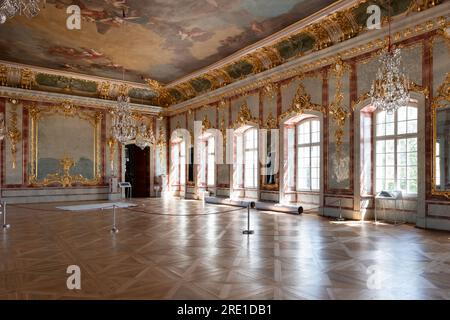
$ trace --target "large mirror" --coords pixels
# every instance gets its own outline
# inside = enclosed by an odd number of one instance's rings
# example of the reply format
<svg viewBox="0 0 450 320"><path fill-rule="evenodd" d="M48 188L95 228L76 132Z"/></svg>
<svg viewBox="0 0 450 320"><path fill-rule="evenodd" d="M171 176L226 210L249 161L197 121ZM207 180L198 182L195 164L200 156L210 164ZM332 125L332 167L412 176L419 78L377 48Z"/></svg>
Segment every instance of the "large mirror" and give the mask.
<svg viewBox="0 0 450 320"><path fill-rule="evenodd" d="M188 175L187 184L191 186L195 185L194 174L194 148L195 147L191 146L188 151L189 158L188 159Z"/></svg>
<svg viewBox="0 0 450 320"><path fill-rule="evenodd" d="M439 93L434 100L432 107L433 129L433 153L434 159L432 167L433 169L432 193L436 195L442 195L450 197L450 114L449 85L447 80L439 90Z"/></svg>
<svg viewBox="0 0 450 320"><path fill-rule="evenodd" d="M262 129L260 137L261 141L262 149L261 151L265 158L261 166L261 181L262 189L271 190L278 190L279 186L278 179L278 169L276 164L277 158L277 140L279 139L278 134L275 134L276 131L264 129Z"/></svg>

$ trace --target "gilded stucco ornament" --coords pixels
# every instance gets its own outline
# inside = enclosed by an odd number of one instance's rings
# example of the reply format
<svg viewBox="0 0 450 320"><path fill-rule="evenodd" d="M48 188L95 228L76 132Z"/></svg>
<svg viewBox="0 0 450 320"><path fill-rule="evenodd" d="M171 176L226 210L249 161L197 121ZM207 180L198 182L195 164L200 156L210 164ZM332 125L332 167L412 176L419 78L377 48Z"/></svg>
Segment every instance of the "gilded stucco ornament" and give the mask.
<svg viewBox="0 0 450 320"><path fill-rule="evenodd" d="M12 104L11 109L9 113L9 122L7 132L7 137L9 138L10 144L10 149L12 157L12 169L15 169L17 164L17 145L20 141L22 136L21 133L17 127L18 122L17 105L18 104Z"/></svg>
<svg viewBox="0 0 450 320"><path fill-rule="evenodd" d="M340 31L338 42L344 41L352 38L356 36L360 30L360 27L354 20L351 10L346 10L344 11L336 12L330 16L329 21L335 24L341 32Z"/></svg>
<svg viewBox="0 0 450 320"><path fill-rule="evenodd" d="M157 120L162 121L164 118L164 114L161 112L159 112L157 116Z"/></svg>
<svg viewBox="0 0 450 320"><path fill-rule="evenodd" d="M251 112L248 106L246 101L244 101L241 106L236 119L233 124L233 128L238 128L245 125L259 125L260 120L256 118L251 115Z"/></svg>
<svg viewBox="0 0 450 320"><path fill-rule="evenodd" d="M24 89L31 89L33 85L35 82L34 73L32 70L28 69L24 68L26 69L20 69L20 87Z"/></svg>
<svg viewBox="0 0 450 320"><path fill-rule="evenodd" d="M445 42L449 51L450 51L450 24L445 23L440 29L438 29L435 35L432 40L433 44L436 41L440 39L443 39Z"/></svg>
<svg viewBox="0 0 450 320"><path fill-rule="evenodd" d="M344 133L344 127L347 119L352 115L352 111L343 104L344 95L343 92L343 87L342 83L344 74L349 70L349 66L345 63L339 58L338 58L334 66L331 71L331 75L335 80L335 92L333 100L329 107L329 112L336 125L336 129L334 134L335 138L336 150L338 156L340 156Z"/></svg>
<svg viewBox="0 0 450 320"><path fill-rule="evenodd" d="M129 96L129 94L130 86L126 84L121 84L117 86L117 96Z"/></svg>
<svg viewBox="0 0 450 320"><path fill-rule="evenodd" d="M176 87L183 95L184 96L189 99L194 97L196 96L196 92L194 88L192 86L190 82L185 82L178 84Z"/></svg>
<svg viewBox="0 0 450 320"><path fill-rule="evenodd" d="M267 129L277 129L278 127L278 123L276 117L274 117L272 112L270 112L267 118L265 123L262 126L262 128Z"/></svg>
<svg viewBox="0 0 450 320"><path fill-rule="evenodd" d="M332 44L332 41L329 34L322 24L317 23L312 25L306 29L307 34L308 33L316 39L315 45L314 46L314 50L320 50L324 49L328 47Z"/></svg>
<svg viewBox="0 0 450 320"><path fill-rule="evenodd" d="M361 103L367 99L371 99L370 98L369 92L364 92L366 93L362 93L357 99L358 100L352 101L352 110L355 110L356 106L360 105Z"/></svg>
<svg viewBox="0 0 450 320"><path fill-rule="evenodd" d="M409 91L411 92L415 92L421 94L426 98L424 99L429 99L430 95L430 91L428 87L419 85L412 81L410 81L409 86ZM370 98L369 92L365 92L361 94L360 94L356 101L352 101L352 110L355 110L356 106L360 105L361 103L367 99L371 99Z"/></svg>
<svg viewBox="0 0 450 320"><path fill-rule="evenodd" d="M407 14L409 14L413 12L420 12L433 7L441 3L443 1L441 0L413 0L410 5L407 11Z"/></svg>
<svg viewBox="0 0 450 320"><path fill-rule="evenodd" d="M0 66L0 85L3 86L7 86L8 84L8 67L2 64Z"/></svg>
<svg viewBox="0 0 450 320"><path fill-rule="evenodd" d="M450 104L450 73L447 73L444 81L438 90L437 94L434 98L431 105L432 120L433 134L432 144L433 152L433 159L436 159L437 125L437 113L438 109L443 108L449 108ZM431 174L432 178L431 185L431 191L433 195L443 196L450 199L450 191L448 188L445 190L437 190L436 185L436 164L433 160L431 168L432 172Z"/></svg>
<svg viewBox="0 0 450 320"><path fill-rule="evenodd" d="M70 169L74 166L75 162L72 158L68 156L64 156L59 162L61 168L63 172L62 174L58 173L50 174L45 178L44 178L42 182L36 185L41 185L46 186L55 184L59 184L63 187L70 187L76 184L89 185L93 185L97 184L97 181L94 182L91 180L84 178L81 174L73 175L70 174Z"/></svg>
<svg viewBox="0 0 450 320"><path fill-rule="evenodd" d="M213 70L212 69L211 74L212 76L217 79L217 80L220 84L220 88L229 84L233 81L232 79L226 71L222 68L219 69Z"/></svg>
<svg viewBox="0 0 450 320"><path fill-rule="evenodd" d="M433 98L432 106L436 108L440 107L447 106L450 100L450 73L447 73L444 81L438 90L438 93L434 99Z"/></svg>
<svg viewBox="0 0 450 320"><path fill-rule="evenodd" d="M322 68L334 63L338 59L350 59L365 54L363 58L357 62L361 64L367 63L376 57L379 56L386 44L386 39L377 39L349 49L341 50L339 53L304 64L298 67L289 68L269 77L275 79L272 81L281 81L292 77L301 72L305 74L310 72L315 73ZM252 82L242 87L236 88L224 93L220 94L221 99L232 96L245 93L263 86L270 79L260 79L262 80ZM444 17L440 17L433 20L434 28L439 26L434 39L440 38L444 38L450 48L450 43L446 27L447 23ZM194 109L217 100L217 96L212 95L190 105ZM420 34L414 31L407 34L408 28L401 32L402 38L398 41ZM417 91L426 90L426 88L411 83L412 91ZM183 112L178 110L169 114L173 116ZM409 47L416 44L408 44L404 47ZM424 25L431 23L428 20ZM284 83L282 86L288 85Z"/></svg>
<svg viewBox="0 0 450 320"><path fill-rule="evenodd" d="M300 82L290 108L279 116L279 122L281 123L282 120L289 116L294 116L303 114L306 111L316 111L324 113L326 109L322 105L316 104L311 102L311 97L306 91L303 85Z"/></svg>
<svg viewBox="0 0 450 320"><path fill-rule="evenodd" d="M159 82L155 80L151 79L145 79L146 82L150 88L158 93L157 102L158 104L162 106L166 106L166 107L174 103L175 103L175 99L173 97L169 92L165 86L164 86Z"/></svg>
<svg viewBox="0 0 450 320"><path fill-rule="evenodd" d="M252 65L253 67L252 73L258 73L264 70L265 69L263 64L261 61L260 57L259 57L257 52L256 52L247 56L244 61L245 61Z"/></svg>
<svg viewBox="0 0 450 320"><path fill-rule="evenodd" d="M110 98L110 94L111 84L110 82L102 82L98 87L98 93L100 98L102 99L106 99L106 100Z"/></svg>
<svg viewBox="0 0 450 320"><path fill-rule="evenodd" d="M34 104L28 105L29 114L31 119L30 124L31 141L30 152L31 157L30 162L30 168L29 185L34 186L60 185L63 187L69 187L76 184L89 185L98 185L102 183L102 178L101 173L102 169L101 158L101 124L103 117L102 112L88 112L70 103L66 103L62 105L55 105L44 107L39 107ZM38 179L38 140L39 120L49 115L60 115L64 117L76 117L87 122L92 126L94 138L94 148L93 152L94 162L93 171L93 179L88 179L79 174L77 175L71 175L70 170L73 165L73 160L69 155L65 155L59 162L64 174L56 173L49 174L41 180Z"/></svg>
<svg viewBox="0 0 450 320"><path fill-rule="evenodd" d="M224 97L221 97L219 102L218 105L219 109L223 109L227 107L227 104Z"/></svg>
<svg viewBox="0 0 450 320"><path fill-rule="evenodd" d="M277 93L277 88L275 84L271 81L269 80L268 82L263 85L262 90L263 95L269 97L270 99L274 99L276 97Z"/></svg>
<svg viewBox="0 0 450 320"><path fill-rule="evenodd" d="M206 73L203 77L207 80L208 80L211 85L211 88L209 89L213 90L217 89L221 87L221 82L218 76L212 73Z"/></svg>
<svg viewBox="0 0 450 320"><path fill-rule="evenodd" d="M163 129L163 128L161 125L159 126L158 137L155 143L159 150L160 162L164 162L163 161L164 150L166 146L166 141Z"/></svg>
<svg viewBox="0 0 450 320"><path fill-rule="evenodd" d="M266 120L262 125L261 128L268 130L266 137L270 137L271 138L266 140L267 151L271 150L273 135L271 131L270 130L274 129L278 129L278 122L276 118L277 117L274 117L272 112L270 112ZM277 172L276 174L272 174L274 179L272 183L268 183L266 179L267 176L261 175L260 180L261 185L263 190L269 190L274 191L279 189L279 175ZM278 151L275 151L273 154L272 151L270 152L271 156L276 155ZM278 137L277 134L276 137ZM270 162L269 159L268 162Z"/></svg>
<svg viewBox="0 0 450 320"><path fill-rule="evenodd" d="M332 15L325 19L321 26L315 25L311 26L304 30L300 30L299 33L306 32L310 34L317 40L315 49L324 48L333 44L341 42L354 37L364 31L364 28L358 28L351 13L346 11L337 15ZM441 16L415 25L411 27L405 28L397 33L395 40L400 41L408 39L408 38L429 32L437 28L445 29L448 25L446 17ZM385 39L375 39L368 42L349 49L340 50L336 55L340 55L346 59L366 53L385 46ZM313 62L306 64L302 67L302 71L317 69L327 65L337 56L331 56L325 58L319 59ZM332 39L329 32L334 25L340 27L333 29L337 35ZM290 71L283 71L280 78L285 78L289 76ZM286 61L283 60L268 67L270 69L279 65ZM264 49L278 51L271 46L259 49L261 51ZM292 38L293 35L278 40L280 41Z"/></svg>
<svg viewBox="0 0 450 320"><path fill-rule="evenodd" d="M282 58L278 50L277 50L273 47L264 47L260 49L261 53L270 61L269 66L271 68L272 68L281 64L282 62Z"/></svg>
<svg viewBox="0 0 450 320"><path fill-rule="evenodd" d="M207 116L205 115L202 121L202 132L208 131L207 130L212 128L212 125Z"/></svg>
<svg viewBox="0 0 450 320"><path fill-rule="evenodd" d="M419 85L412 81L410 81L408 87L409 87L409 91L412 92L420 93L420 94L424 95L425 99L427 99L428 100L430 96L430 91L428 87Z"/></svg>

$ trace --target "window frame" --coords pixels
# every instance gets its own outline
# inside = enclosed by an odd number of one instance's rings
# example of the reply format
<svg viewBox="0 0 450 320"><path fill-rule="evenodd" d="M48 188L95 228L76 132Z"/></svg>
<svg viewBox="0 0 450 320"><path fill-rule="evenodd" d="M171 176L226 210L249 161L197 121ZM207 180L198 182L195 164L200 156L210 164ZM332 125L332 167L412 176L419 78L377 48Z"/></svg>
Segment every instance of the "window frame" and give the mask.
<svg viewBox="0 0 450 320"><path fill-rule="evenodd" d="M171 148L172 152L171 156L171 160L173 164L173 168L177 171L175 172L172 171L172 177L174 177L174 181L170 184L173 186L185 186L187 177L186 176L187 171L186 168L186 144L183 138L178 141L171 143ZM184 158L184 166L182 160ZM177 159L177 161L174 160Z"/></svg>
<svg viewBox="0 0 450 320"><path fill-rule="evenodd" d="M198 168L199 170L198 186L204 188L215 187L216 183L216 155L215 136L211 135L200 137L199 147L200 145L200 150L199 157L200 159ZM211 175L210 170L212 170L213 181L212 185L209 180ZM211 154L214 158L212 165L209 161ZM213 144L213 148L211 153L210 144ZM204 174L204 180L202 176L203 176Z"/></svg>
<svg viewBox="0 0 450 320"><path fill-rule="evenodd" d="M319 193L322 189L322 180L323 154L322 150L323 130L321 118L316 115L312 115L308 114L306 117L296 121L285 123L284 127L285 139L284 141L286 149L285 153L286 171L285 192L290 193ZM300 169L299 165L300 153L300 148L304 148L309 147L309 153L307 158L309 162L309 173L308 182L309 188L300 187L300 179L299 175ZM309 140L307 143L300 143L299 138L300 130L300 126L304 125L309 122L309 132L308 130ZM318 126L318 131L313 132L312 125L313 122L317 122ZM318 167L312 167L312 158L316 158L318 162ZM313 179L312 171L314 169L318 170L318 177ZM318 135L318 140L313 142L313 133ZM316 148L318 156L314 157L312 155L314 148ZM317 188L313 188L313 180L317 180ZM293 135L290 140L290 135Z"/></svg>
<svg viewBox="0 0 450 320"><path fill-rule="evenodd" d="M234 162L236 173L237 171L236 177L238 180L233 183L235 189L239 189L254 190L258 189L259 185L259 134L258 127L254 126L250 126L243 131L235 134L234 140L236 145L235 150L235 164ZM248 153L252 152L253 154L252 158L255 158L256 165L250 167L247 163L246 158ZM246 176L248 175L248 170L253 170L253 175L252 184L250 185L247 184ZM253 140L253 147L247 147L247 136L252 133L254 135Z"/></svg>
<svg viewBox="0 0 450 320"><path fill-rule="evenodd" d="M214 187L216 184L216 152L215 137L211 136L207 139L206 144L206 186L209 187ZM211 169L212 171L212 183L210 183L211 173ZM211 155L213 159L211 164L210 159ZM213 145L212 149L210 148L211 144Z"/></svg>
<svg viewBox="0 0 450 320"><path fill-rule="evenodd" d="M418 176L419 163L418 142L419 144L418 107L410 103L408 106L401 108L406 108L406 120L399 120L399 113L400 109L395 111L392 116L394 121L388 123L393 125L393 134L386 134L386 128L385 126L384 135L378 135L378 126L383 125L384 124L379 122L379 114L386 111L380 110L374 110L374 135L373 139L374 161L374 174L373 189L377 195L381 190L392 191L401 191L403 196L410 197L417 197L418 193L418 184L419 174ZM386 159L388 154L386 144L387 141L393 141L393 150L392 154L394 161L393 168L393 179L387 179L394 181L394 189L392 190L387 187L386 179L388 166L386 164ZM416 150L408 151L408 141L411 139L415 139ZM416 188L416 192L409 192L408 188L408 184L410 180L415 181ZM415 121L416 124L414 132L408 132L408 121ZM406 133L399 133L399 123L405 122L406 126ZM409 168L415 168L416 174L415 178L409 178L408 176ZM411 165L410 166L408 154L415 153L415 164ZM409 112L409 108L415 108L415 118L411 119L408 118ZM404 165L399 164L399 154L403 154L404 152L406 160ZM378 151L380 141L385 141L384 153ZM399 151L399 145L401 140L405 140L405 151ZM384 166L379 166L378 155L384 155ZM405 168L405 178L400 179L399 176L400 168ZM380 174L379 168L384 168L384 178L378 178ZM406 190L401 189L400 184L403 179L406 183ZM382 186L381 189L378 188L379 184L379 180ZM385 112L385 120L387 116Z"/></svg>
<svg viewBox="0 0 450 320"><path fill-rule="evenodd" d="M296 137L295 146L294 144L296 155L296 161L294 165L296 170L295 183L295 191L300 192L320 192L321 179L320 175L321 167L321 135L322 133L320 119L317 117L311 117L302 120L297 123L295 127L296 133L295 137ZM308 168L309 172L308 182L309 188L300 187L300 173L299 159L301 153L299 149L309 148L309 153L308 157L309 164ZM309 133L308 131L309 141L305 143L300 143L298 137L300 133L300 126L307 125L305 124L309 124ZM312 163L313 158L316 158L318 162L318 167L313 167ZM313 131L313 122L317 122L319 130L317 131ZM318 177L314 178L312 173L313 169L318 169ZM318 140L313 142L313 135L314 133L318 134ZM314 149L318 150L318 156L313 157L313 151ZM317 188L313 188L313 180L317 180Z"/></svg>
<svg viewBox="0 0 450 320"><path fill-rule="evenodd" d="M251 127L244 131L243 136L243 144L244 162L243 167L244 165L243 172L243 185L245 189L256 189L258 186L258 145L259 141L258 136L258 131L256 127ZM249 164L247 160L247 154L251 154L254 161L256 157L256 164L251 166ZM253 179L251 184L247 184L247 177L252 170ZM249 142L246 137L253 135L251 138L253 142L253 147L248 146Z"/></svg>

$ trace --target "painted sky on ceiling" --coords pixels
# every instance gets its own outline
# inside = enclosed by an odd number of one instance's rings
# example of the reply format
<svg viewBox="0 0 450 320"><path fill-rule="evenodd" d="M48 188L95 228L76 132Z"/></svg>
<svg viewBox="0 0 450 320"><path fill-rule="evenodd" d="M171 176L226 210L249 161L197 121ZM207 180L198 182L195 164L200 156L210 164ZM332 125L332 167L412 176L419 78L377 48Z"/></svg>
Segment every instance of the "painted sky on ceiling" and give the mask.
<svg viewBox="0 0 450 320"><path fill-rule="evenodd" d="M0 26L0 59L3 60L67 71L117 79L141 82L147 77L166 83L173 81L192 72L222 59L238 50L272 34L334 2L333 0L143 0L90 0L47 0L47 4L36 18L30 19L21 16L13 18ZM65 9L72 4L80 5L82 15L81 30L67 30L66 25L67 14Z"/></svg>

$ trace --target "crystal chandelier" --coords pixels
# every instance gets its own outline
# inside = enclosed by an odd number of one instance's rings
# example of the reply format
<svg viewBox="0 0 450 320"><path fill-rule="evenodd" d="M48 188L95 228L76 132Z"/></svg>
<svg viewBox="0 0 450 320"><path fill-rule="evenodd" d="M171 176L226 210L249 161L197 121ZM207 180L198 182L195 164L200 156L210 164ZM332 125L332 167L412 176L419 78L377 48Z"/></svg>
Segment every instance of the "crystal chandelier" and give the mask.
<svg viewBox="0 0 450 320"><path fill-rule="evenodd" d="M380 58L380 66L376 75L376 78L372 85L370 92L371 102L375 108L386 111L390 115L400 107L408 105L410 99L409 92L409 80L403 73L401 65L401 51L397 48L393 49L391 42L391 28L390 24L391 18L391 5L389 0L389 17L388 21L389 25L388 48L382 55Z"/></svg>
<svg viewBox="0 0 450 320"><path fill-rule="evenodd" d="M142 122L138 127L136 119L141 118L131 112L130 99L123 91L118 91L120 92L117 99L117 103L116 107L112 109L112 125L111 129L112 137L123 145L133 143L140 148L144 150L147 146L151 146L154 142L154 136L152 130L147 128L146 124ZM122 79L124 82L125 76L125 68L122 69L123 75Z"/></svg>
<svg viewBox="0 0 450 320"><path fill-rule="evenodd" d="M39 6L39 0L0 0L0 24L5 23L7 19L9 19L19 14L19 15L23 14L29 18L35 17L40 11Z"/></svg>
<svg viewBox="0 0 450 320"><path fill-rule="evenodd" d="M117 100L117 106L113 109L112 130L113 137L122 144L126 144L130 142L135 139L136 135L136 126L135 119L130 109L129 104L130 98L124 95L120 95Z"/></svg>
<svg viewBox="0 0 450 320"><path fill-rule="evenodd" d="M153 133L151 129L147 129L147 126L143 123L139 126L135 141L135 145L142 149L142 150L149 146L153 145L155 140L154 137Z"/></svg>
<svg viewBox="0 0 450 320"><path fill-rule="evenodd" d="M117 101L117 106L112 111L113 116L112 123L112 132L113 138L120 142L122 144L129 144L133 143L140 148L143 149L154 144L154 135L151 129L144 123L137 125L136 120L137 116L133 114L129 105L130 98L124 95L119 95Z"/></svg>

